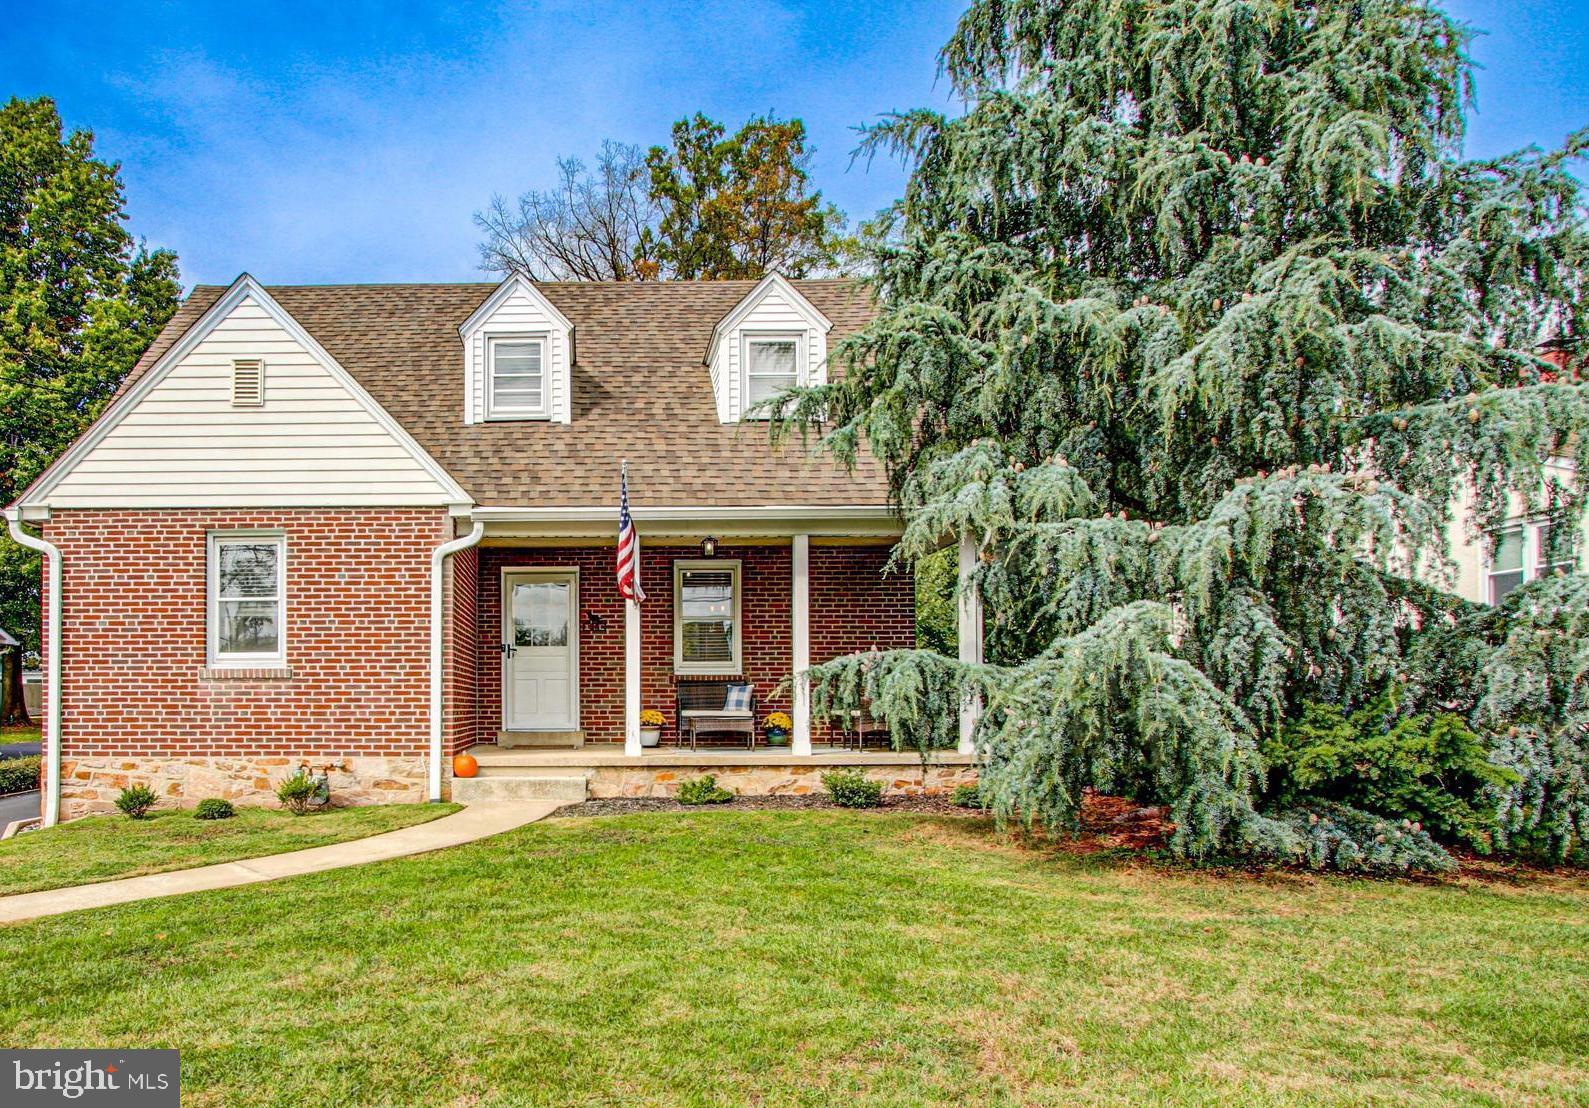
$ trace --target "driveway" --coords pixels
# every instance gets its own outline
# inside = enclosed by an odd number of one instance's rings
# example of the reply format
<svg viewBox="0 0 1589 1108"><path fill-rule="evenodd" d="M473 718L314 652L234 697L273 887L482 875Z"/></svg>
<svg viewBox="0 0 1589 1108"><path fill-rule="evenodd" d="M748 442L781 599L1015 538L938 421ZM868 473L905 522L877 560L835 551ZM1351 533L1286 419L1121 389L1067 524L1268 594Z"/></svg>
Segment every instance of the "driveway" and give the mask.
<svg viewBox="0 0 1589 1108"><path fill-rule="evenodd" d="M41 754L41 742L28 742L26 743L16 743L0 744L0 758L5 758L37 755Z"/></svg>
<svg viewBox="0 0 1589 1108"><path fill-rule="evenodd" d="M40 813L40 792L34 791L0 799L0 831L9 823L19 819L37 817Z"/></svg>

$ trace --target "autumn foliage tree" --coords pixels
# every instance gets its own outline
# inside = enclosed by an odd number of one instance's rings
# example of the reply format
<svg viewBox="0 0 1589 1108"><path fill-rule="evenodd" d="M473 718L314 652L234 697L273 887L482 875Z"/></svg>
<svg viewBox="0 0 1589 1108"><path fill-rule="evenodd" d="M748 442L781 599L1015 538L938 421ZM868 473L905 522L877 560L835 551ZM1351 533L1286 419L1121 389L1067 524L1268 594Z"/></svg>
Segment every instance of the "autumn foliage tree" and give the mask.
<svg viewBox="0 0 1589 1108"><path fill-rule="evenodd" d="M674 124L670 146L653 146L647 156L653 196L662 209L655 235L655 256L665 272L672 277L716 279L757 278L773 270L794 278L834 266L844 216L809 188L805 127L801 120L778 120L769 116L753 118L730 136L720 124L699 114Z"/></svg>

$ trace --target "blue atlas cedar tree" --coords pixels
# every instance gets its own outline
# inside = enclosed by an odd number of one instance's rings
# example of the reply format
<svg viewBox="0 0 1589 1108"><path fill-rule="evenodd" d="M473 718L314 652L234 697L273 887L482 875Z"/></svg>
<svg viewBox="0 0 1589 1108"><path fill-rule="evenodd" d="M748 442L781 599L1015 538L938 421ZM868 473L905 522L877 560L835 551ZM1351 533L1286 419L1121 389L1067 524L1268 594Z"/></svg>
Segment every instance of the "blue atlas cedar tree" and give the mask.
<svg viewBox="0 0 1589 1108"><path fill-rule="evenodd" d="M1426 585L1446 567L1446 528L1470 486L1468 526L1493 528L1519 496L1529 509L1581 520L1589 445L1586 386L1554 382L1539 342L1581 333L1586 239L1579 184L1563 166L1589 139L1576 133L1561 150L1466 162L1459 153L1470 92L1469 32L1435 6L1398 0L1292 3L1246 0L991 0L970 7L940 57L965 113L902 112L870 127L863 149L904 156L913 173L871 257L882 308L874 323L835 350L843 378L778 400L776 434L819 430L825 449L849 461L866 445L886 466L907 526L896 557L917 560L960 531L976 536L989 615L989 664L971 667L929 652L901 651L842 659L815 670L814 706L832 712L868 698L892 721L900 747L950 746L961 696L975 690L988 706L976 735L993 812L1055 829L1074 828L1086 786L1169 804L1177 853L1324 860L1317 830L1381 823L1264 811L1260 743L1309 700L1359 706L1398 682L1404 711L1458 711L1518 774L1488 799L1503 811L1502 833L1566 854L1589 826L1585 757L1588 586L1581 576L1545 579L1484 612ZM1420 831L1390 867L1440 855ZM1545 465L1564 448L1578 463L1567 476Z"/></svg>

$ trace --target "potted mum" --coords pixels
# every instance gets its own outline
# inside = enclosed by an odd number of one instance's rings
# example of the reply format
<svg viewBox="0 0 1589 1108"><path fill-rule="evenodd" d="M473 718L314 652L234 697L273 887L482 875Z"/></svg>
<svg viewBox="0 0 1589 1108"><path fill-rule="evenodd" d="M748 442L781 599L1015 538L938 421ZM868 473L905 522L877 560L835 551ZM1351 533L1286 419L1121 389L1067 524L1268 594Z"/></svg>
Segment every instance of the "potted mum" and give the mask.
<svg viewBox="0 0 1589 1108"><path fill-rule="evenodd" d="M640 720L640 738L642 747L656 747L660 740L661 729L665 723L665 718L659 710L651 709L641 711Z"/></svg>
<svg viewBox="0 0 1589 1108"><path fill-rule="evenodd" d="M779 711L768 713L764 721L764 735L769 746L782 746L788 744L793 721L786 713Z"/></svg>

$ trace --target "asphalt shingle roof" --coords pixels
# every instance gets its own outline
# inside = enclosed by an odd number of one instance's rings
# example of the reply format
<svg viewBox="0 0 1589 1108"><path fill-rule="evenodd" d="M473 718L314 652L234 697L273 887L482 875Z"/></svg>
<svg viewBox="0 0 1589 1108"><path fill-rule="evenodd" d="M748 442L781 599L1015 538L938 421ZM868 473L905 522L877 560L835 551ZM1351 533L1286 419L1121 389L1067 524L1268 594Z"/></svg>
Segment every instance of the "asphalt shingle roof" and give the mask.
<svg viewBox="0 0 1589 1108"><path fill-rule="evenodd" d="M542 283L537 286L576 328L572 423L502 422L463 424L462 344L457 328L494 290L495 284L272 286L267 291L483 506L591 506L612 501L621 459L628 458L632 500L646 506L882 505L888 501L883 469L867 457L850 473L795 441L774 449L763 423L719 424L705 355L714 325L756 285L753 281L634 283ZM828 345L865 325L873 311L868 290L853 281L824 279L791 282L833 323ZM219 286L197 286L129 376L124 389L148 369L226 290Z"/></svg>

